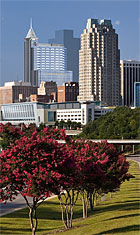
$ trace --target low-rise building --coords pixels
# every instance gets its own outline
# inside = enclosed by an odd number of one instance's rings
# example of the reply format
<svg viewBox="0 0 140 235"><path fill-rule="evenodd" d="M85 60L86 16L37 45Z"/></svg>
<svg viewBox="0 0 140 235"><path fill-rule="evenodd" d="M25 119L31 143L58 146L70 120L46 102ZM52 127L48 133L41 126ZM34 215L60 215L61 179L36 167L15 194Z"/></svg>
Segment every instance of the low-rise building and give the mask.
<svg viewBox="0 0 140 235"><path fill-rule="evenodd" d="M1 110L2 114L1 121L3 123L10 122L14 124L24 123L27 124L32 123L36 123L37 126L41 123L45 123L47 125L51 125L55 124L56 120L60 121L62 120L67 121L69 120L73 122L78 122L82 124L83 125L85 125L92 120L94 120L105 114L114 110L114 108L103 107L101 106L96 102L89 102L81 103L77 101L73 102L51 103L28 102L9 104L2 105Z"/></svg>
<svg viewBox="0 0 140 235"><path fill-rule="evenodd" d="M3 104L9 104L13 103L22 102L26 101L26 98L30 96L32 94L37 94L37 87L33 86L28 82L16 81L12 81L14 82L6 82L3 87L2 85L0 88L0 107Z"/></svg>
<svg viewBox="0 0 140 235"><path fill-rule="evenodd" d="M77 97L79 93L79 86L78 82L67 82L66 84L65 82L63 86L58 86L57 91L57 102L64 102L73 101L77 101Z"/></svg>

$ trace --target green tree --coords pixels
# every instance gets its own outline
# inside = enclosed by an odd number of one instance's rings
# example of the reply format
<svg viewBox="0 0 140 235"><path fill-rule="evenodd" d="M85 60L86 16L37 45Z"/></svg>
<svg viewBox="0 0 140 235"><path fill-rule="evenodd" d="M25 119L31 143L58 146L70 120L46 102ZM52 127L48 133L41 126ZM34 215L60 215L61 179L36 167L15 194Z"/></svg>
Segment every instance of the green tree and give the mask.
<svg viewBox="0 0 140 235"><path fill-rule="evenodd" d="M118 107L112 112L108 113L105 115L100 117L99 119L92 121L86 125L83 129L83 132L79 135L81 136L88 139L120 139L124 138L127 139L135 139L140 137L140 128L139 130L140 124L140 108L132 109L128 107Z"/></svg>

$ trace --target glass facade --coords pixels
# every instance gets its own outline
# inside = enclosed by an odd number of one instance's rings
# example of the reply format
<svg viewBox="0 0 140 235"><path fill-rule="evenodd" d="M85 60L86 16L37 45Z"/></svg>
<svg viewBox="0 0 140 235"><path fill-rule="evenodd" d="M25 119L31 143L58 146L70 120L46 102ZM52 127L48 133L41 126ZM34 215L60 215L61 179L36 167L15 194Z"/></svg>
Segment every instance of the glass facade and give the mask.
<svg viewBox="0 0 140 235"><path fill-rule="evenodd" d="M140 107L140 82L135 82L134 85L134 107Z"/></svg>
<svg viewBox="0 0 140 235"><path fill-rule="evenodd" d="M55 122L56 120L56 111L49 111L48 114L48 122Z"/></svg>
<svg viewBox="0 0 140 235"><path fill-rule="evenodd" d="M29 82L33 85L39 86L41 81L53 81L57 83L57 85L64 85L62 84L69 81L73 81L73 78L74 70L67 66L69 63L73 63L78 69L78 62L76 66L76 61L72 60L78 55L78 51L76 51L77 54L73 53L75 52L75 47L70 46L68 54L72 55L71 60L69 57L69 62L68 64L67 57L67 47L62 42L58 43L54 42L49 44L41 43L38 42L38 38L36 36L32 27L30 24L30 28L24 42L24 80L25 82ZM72 41L71 36L68 41L67 40L68 46ZM73 34L71 30L69 34L69 32L67 32L69 36Z"/></svg>
<svg viewBox="0 0 140 235"><path fill-rule="evenodd" d="M50 71L48 70L38 70L38 81L40 85L41 81L51 81L56 82L58 86L60 86L69 81L71 82L73 78L73 74L72 71L63 71L53 70L55 71L51 70Z"/></svg>
<svg viewBox="0 0 140 235"><path fill-rule="evenodd" d="M40 85L41 81L52 81L56 82L58 86L63 85L63 83L74 80L73 79L73 72L71 71L67 71L67 50L63 45L53 44L42 44L37 42L33 43L35 42L32 43L32 48L34 48L34 71L35 69L38 73L38 85Z"/></svg>
<svg viewBox="0 0 140 235"><path fill-rule="evenodd" d="M79 80L79 56L80 42L80 38L75 38L73 34L73 30L68 30L64 29L66 30L59 30L55 31L55 38L49 39L48 42L51 43L61 44L64 45L65 48L67 48L67 70L73 72L73 80L74 82L78 82Z"/></svg>
<svg viewBox="0 0 140 235"><path fill-rule="evenodd" d="M63 71L67 70L67 49L60 45L61 46L49 44L39 44L39 43L35 46L34 47L34 66L35 70L54 70Z"/></svg>

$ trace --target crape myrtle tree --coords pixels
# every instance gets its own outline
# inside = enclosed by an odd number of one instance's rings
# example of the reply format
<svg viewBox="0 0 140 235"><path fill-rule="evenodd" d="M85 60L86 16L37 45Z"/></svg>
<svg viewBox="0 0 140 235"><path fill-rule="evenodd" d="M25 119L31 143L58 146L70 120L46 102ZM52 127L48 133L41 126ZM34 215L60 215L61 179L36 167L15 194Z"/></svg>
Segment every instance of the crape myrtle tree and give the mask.
<svg viewBox="0 0 140 235"><path fill-rule="evenodd" d="M5 124L5 125L1 123L0 124L0 146L3 150L4 149L8 146L9 146L22 136L23 133L19 127L15 127L10 123Z"/></svg>
<svg viewBox="0 0 140 235"><path fill-rule="evenodd" d="M26 202L29 209L29 215L32 232L32 235L36 233L37 227L37 216L36 211L39 205L49 196L53 193L54 194L59 195L61 186L59 183L61 178L65 178L60 175L57 169L59 164L62 164L63 154L65 155L63 149L63 145L59 144L54 140L52 138L48 138L48 135L44 136L38 135L37 131L32 133L31 137L27 137L23 136L13 144L13 146L2 151L0 156L1 176L0 184L1 182L0 197L1 201L13 200L17 194L21 194L24 198ZM27 195L28 196L32 197L32 204L29 203Z"/></svg>
<svg viewBox="0 0 140 235"><path fill-rule="evenodd" d="M80 187L80 191L79 189L82 198L83 210L83 218L86 218L88 215L88 208L89 200L94 191L100 189L104 183L106 179L105 177L106 177L105 173L97 163L97 157L95 152L93 146L90 146L90 142L85 142L84 140L76 141L73 140L71 143L70 147L69 147L71 152L72 150L75 157L76 164L78 169L78 174Z"/></svg>
<svg viewBox="0 0 140 235"><path fill-rule="evenodd" d="M128 173L129 165L130 164L126 161L126 157L122 154L120 154L112 144L108 144L107 141L103 141L100 143L94 143L90 141L88 141L89 148L90 152L92 148L93 155L92 153L93 160L97 162L96 163L102 173L103 178L101 179L104 181L97 182L93 191L91 190L90 196L89 201L90 199L90 207L93 211L94 201L97 194L104 194L109 192L113 192L119 189L121 184L126 180L128 180L133 177L132 175Z"/></svg>
<svg viewBox="0 0 140 235"><path fill-rule="evenodd" d="M114 192L117 188L118 189L123 181L128 180L132 177L128 172L129 165L124 155L120 155L118 151L114 147L114 146L109 144L105 141L99 143L95 143L91 141L78 140L76 141L72 141L69 147L69 151L73 151L75 157L76 163L78 170L79 179L82 179L82 181L79 180L80 186L80 192L82 197L83 209L83 218L86 218L88 214L88 205L90 200L90 207L93 211L94 202L96 195L110 192Z"/></svg>
<svg viewBox="0 0 140 235"><path fill-rule="evenodd" d="M121 183L132 176L127 173L129 166L124 156L119 154L114 147L106 142L96 143L89 141L80 140L70 141L66 135L64 130L52 129L47 127L37 128L33 124L28 127L24 125L18 129L8 126L2 126L2 138L6 140L3 150L0 156L1 172L1 188L0 193L1 201L13 200L17 194L21 194L24 198L29 208L29 215L32 232L32 234L35 234L37 227L37 218L36 211L38 206L52 193L58 195L62 211L62 219L64 224L67 229L72 227L72 220L74 207L80 192L82 196L83 206L83 217L87 217L88 205L89 201L92 210L96 193L106 193L111 192L119 188ZM67 144L60 144L55 141L61 139L66 140ZM27 196L31 196L34 203L30 204ZM9 142L7 132L12 134ZM16 138L15 133L17 133L17 141Z"/></svg>
<svg viewBox="0 0 140 235"><path fill-rule="evenodd" d="M57 168L59 173L61 174L61 183L60 181L61 187L61 191L59 195L58 196L58 200L59 198L62 212L62 220L66 229L72 228L72 223L74 207L77 201L81 186L82 181L83 180L79 178L79 168L77 164L76 163L76 158L74 154L74 152L70 147L70 145L64 144L66 145L63 144L64 149L63 150L62 164L59 164L58 168Z"/></svg>
<svg viewBox="0 0 140 235"><path fill-rule="evenodd" d="M43 135L43 136L47 135L50 139L50 137L54 139L59 140L61 139L66 141L70 138L65 134L65 130L63 129L54 129L47 127L44 126L46 125L40 124L40 125L38 128L35 123L32 123L27 126L24 124L19 125L21 126L14 126L10 123L6 123L8 124L0 124L0 146L3 150L4 149L11 146L12 147L14 143L17 139L19 139L24 136L28 137L32 137L31 136L34 131L37 131L39 135Z"/></svg>

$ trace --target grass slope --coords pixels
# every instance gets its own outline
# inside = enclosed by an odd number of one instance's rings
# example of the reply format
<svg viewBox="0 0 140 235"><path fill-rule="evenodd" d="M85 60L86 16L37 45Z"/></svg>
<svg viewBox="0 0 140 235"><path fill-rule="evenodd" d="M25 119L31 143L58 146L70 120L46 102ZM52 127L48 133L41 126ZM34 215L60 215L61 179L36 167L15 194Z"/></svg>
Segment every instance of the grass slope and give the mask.
<svg viewBox="0 0 140 235"><path fill-rule="evenodd" d="M78 235L111 235L115 234L120 235L140 235L140 172L138 166L138 164L134 162L129 162L131 163L130 172L136 177L128 182L123 183L119 192L113 194L113 196L110 200L109 195L104 202L99 201L99 205L95 207L94 213L89 212L89 218L85 220L81 219L82 215L82 210L81 201L79 200L75 208L74 215L73 228L68 231L58 232L54 234L73 235L73 234ZM58 230L63 229L63 225L61 221L61 212L58 200L54 198L52 200L42 204L38 209L38 217L39 219L37 235L46 235L54 231ZM1 225L0 234L3 235L10 234L14 235L19 234L31 234L28 216L28 209L24 209L17 212L12 213L1 217Z"/></svg>

